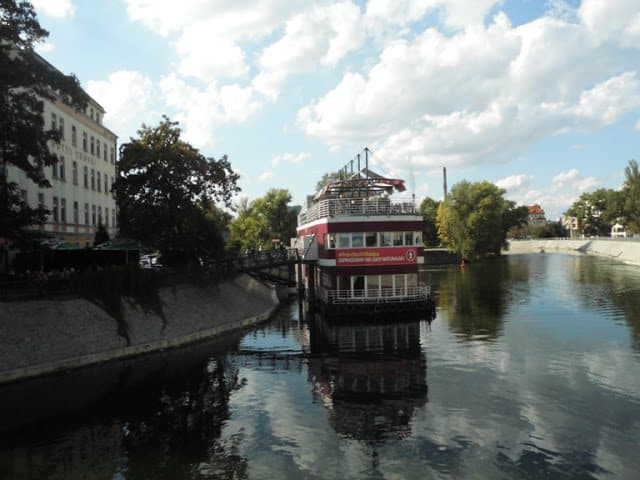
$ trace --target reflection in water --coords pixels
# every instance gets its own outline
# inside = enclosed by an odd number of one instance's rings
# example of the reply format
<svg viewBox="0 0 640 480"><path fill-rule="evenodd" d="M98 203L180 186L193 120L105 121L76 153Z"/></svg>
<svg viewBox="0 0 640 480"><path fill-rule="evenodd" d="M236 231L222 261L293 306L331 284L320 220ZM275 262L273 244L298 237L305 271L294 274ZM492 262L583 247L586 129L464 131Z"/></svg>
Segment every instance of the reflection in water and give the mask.
<svg viewBox="0 0 640 480"><path fill-rule="evenodd" d="M466 265L465 269L443 267L434 273L427 272L428 280L436 294L436 303L438 311L447 311L447 320L452 331L456 333L459 340L494 340L502 334L503 320L514 291L524 299L528 296L528 284L529 274L527 262L510 262L497 261Z"/></svg>
<svg viewBox="0 0 640 480"><path fill-rule="evenodd" d="M414 409L422 406L427 402L426 359L420 347L420 321L387 322L370 324L360 323L332 324L317 316L311 328L311 355L308 361L309 380L314 384L314 390L330 413L330 421L336 432L349 438L371 442L390 437L398 439L410 435L410 422Z"/></svg>
<svg viewBox="0 0 640 480"><path fill-rule="evenodd" d="M575 293L588 308L603 311L616 320L623 318L630 330L633 348L640 352L640 268L631 266L617 265L618 268L611 268L613 260L596 259L581 257L576 257L571 271Z"/></svg>

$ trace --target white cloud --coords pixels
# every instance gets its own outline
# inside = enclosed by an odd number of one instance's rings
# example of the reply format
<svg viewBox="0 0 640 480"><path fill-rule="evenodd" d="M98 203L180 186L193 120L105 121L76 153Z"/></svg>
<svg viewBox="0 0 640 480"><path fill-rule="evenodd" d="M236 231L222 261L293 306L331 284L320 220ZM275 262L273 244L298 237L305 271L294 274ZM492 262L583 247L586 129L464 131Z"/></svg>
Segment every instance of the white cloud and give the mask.
<svg viewBox="0 0 640 480"><path fill-rule="evenodd" d="M205 81L209 81L223 77L241 77L249 71L249 67L245 62L245 52L237 45L225 39L209 42L202 40L210 36L210 32L205 33L195 27L184 32L176 45L176 50L180 59L178 69L183 75L195 77Z"/></svg>
<svg viewBox="0 0 640 480"><path fill-rule="evenodd" d="M242 87L238 85L227 85L220 87L214 82L209 83L206 87L202 88L191 85L174 73L162 78L159 85L164 97L165 103L176 110L176 119L184 124L184 138L199 148L213 145L214 141L213 133L216 127L222 124L234 122L241 122L245 120L262 106L255 98L251 87Z"/></svg>
<svg viewBox="0 0 640 480"><path fill-rule="evenodd" d="M453 28L464 28L470 25L482 24L486 16L493 7L500 4L503 0L475 0L471 2L466 0L369 0L366 13L373 29L380 24L391 24L403 26L419 20L432 11L439 10L444 24Z"/></svg>
<svg viewBox="0 0 640 480"><path fill-rule="evenodd" d="M156 92L151 79L136 71L121 70L110 74L106 81L87 81L87 91L93 97L105 108L106 112L104 121L106 125L121 137L133 135L143 122L147 122L155 116L152 109L152 102Z"/></svg>
<svg viewBox="0 0 640 480"><path fill-rule="evenodd" d="M287 21L284 34L280 39L266 47L261 53L259 61L261 71L254 80L255 88L268 97L276 99L286 78L292 74L311 71L319 64L332 67L348 53L360 47L365 39L365 33L362 27L360 9L349 0L325 6L317 6L306 12L298 14Z"/></svg>
<svg viewBox="0 0 640 480"><path fill-rule="evenodd" d="M32 4L39 14L41 13L47 16L61 18L74 16L75 8L71 0L31 0Z"/></svg>
<svg viewBox="0 0 640 480"><path fill-rule="evenodd" d="M572 182L576 181L580 175L578 169L571 169L571 170L564 172L559 173L552 178L552 183L555 187L560 188L566 184Z"/></svg>
<svg viewBox="0 0 640 480"><path fill-rule="evenodd" d="M263 182L273 177L273 172L269 171L264 171L259 175L259 179L262 183Z"/></svg>
<svg viewBox="0 0 640 480"><path fill-rule="evenodd" d="M521 190L528 187L532 179L531 175L521 174L519 175L513 175L497 181L495 184L499 187L504 189L508 191Z"/></svg>
<svg viewBox="0 0 640 480"><path fill-rule="evenodd" d="M311 156L310 154L305 152L301 152L297 154L287 153L289 152L274 156L271 161L272 166L276 166L285 161L294 164L301 163L309 159Z"/></svg>
<svg viewBox="0 0 640 480"><path fill-rule="evenodd" d="M333 149L370 143L393 168L409 161L426 166L492 163L508 161L525 147L548 135L574 130L596 129L618 120L622 115L640 109L640 78L628 67L640 64L640 49L631 50L623 45L624 24L608 42L602 43L586 23L571 23L558 18L544 17L514 28L505 14L499 13L488 26L475 25L451 35L445 35L434 29L427 29L413 40L397 39L384 48L375 64L365 72L347 72L333 90L298 111L298 123L307 135L324 140Z"/></svg>
<svg viewBox="0 0 640 480"><path fill-rule="evenodd" d="M640 132L640 120L638 120L638 121L635 125L635 129Z"/></svg>

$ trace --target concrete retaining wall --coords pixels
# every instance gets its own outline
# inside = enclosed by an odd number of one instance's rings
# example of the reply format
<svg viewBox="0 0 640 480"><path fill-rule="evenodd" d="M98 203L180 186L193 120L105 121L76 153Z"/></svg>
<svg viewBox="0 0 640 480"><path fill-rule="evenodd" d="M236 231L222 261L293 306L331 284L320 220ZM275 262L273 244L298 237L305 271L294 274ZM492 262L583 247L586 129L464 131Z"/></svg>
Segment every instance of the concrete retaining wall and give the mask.
<svg viewBox="0 0 640 480"><path fill-rule="evenodd" d="M0 383L111 360L182 345L266 320L272 315L279 303L274 289L245 275L216 286L181 285L160 291L163 317L132 304L126 304L124 316L132 344L127 345L125 339L118 334L116 321L96 305L84 299L56 300L40 300L0 303Z"/></svg>
<svg viewBox="0 0 640 480"><path fill-rule="evenodd" d="M614 258L622 262L640 266L640 242L626 239L597 239L567 240L557 239L549 240L541 239L539 240L514 240L509 242L509 250L502 252L506 254L537 253L543 251L546 253L552 253L556 252L565 253L581 253L606 257Z"/></svg>

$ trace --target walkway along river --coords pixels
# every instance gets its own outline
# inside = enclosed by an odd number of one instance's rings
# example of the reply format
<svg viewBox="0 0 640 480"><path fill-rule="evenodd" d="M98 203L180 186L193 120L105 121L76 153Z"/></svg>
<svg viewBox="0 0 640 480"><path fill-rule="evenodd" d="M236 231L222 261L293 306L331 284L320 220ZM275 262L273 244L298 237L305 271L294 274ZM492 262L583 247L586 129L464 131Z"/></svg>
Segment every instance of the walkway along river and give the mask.
<svg viewBox="0 0 640 480"><path fill-rule="evenodd" d="M640 462L637 450L640 434L640 270L608 259L583 256L537 254L513 256L460 269L453 265L421 272L437 294L438 315L432 324L395 318L391 324L337 326L316 318L300 319L295 304L278 312L273 320L254 329L190 346L0 387L0 471L7 478L45 479L70 478L162 479L193 478L637 478Z"/></svg>

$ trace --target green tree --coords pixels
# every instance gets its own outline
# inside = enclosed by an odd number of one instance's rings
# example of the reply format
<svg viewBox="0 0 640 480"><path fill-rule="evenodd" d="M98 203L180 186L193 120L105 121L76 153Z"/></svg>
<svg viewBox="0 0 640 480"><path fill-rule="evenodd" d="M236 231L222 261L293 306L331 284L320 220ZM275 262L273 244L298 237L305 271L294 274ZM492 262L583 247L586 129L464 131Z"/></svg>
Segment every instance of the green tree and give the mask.
<svg viewBox="0 0 640 480"><path fill-rule="evenodd" d="M425 245L432 246L440 245L439 244L437 225L437 213L440 202L429 197L425 197L420 205L420 212L423 217L423 240Z"/></svg>
<svg viewBox="0 0 640 480"><path fill-rule="evenodd" d="M592 192L585 192L579 197L565 213L566 216L576 217L578 220L578 226L583 235L592 236L606 236L610 234L612 223L615 223L617 213L612 200L617 197L615 191L608 189L599 189Z"/></svg>
<svg viewBox="0 0 640 480"><path fill-rule="evenodd" d="M291 194L287 189L270 189L264 197L260 197L249 203L245 200L238 209L238 215L230 226L231 243L235 248L244 249L259 247L266 248L271 247L273 239L278 239L287 246L290 238L296 235L297 216L300 206L290 206Z"/></svg>
<svg viewBox="0 0 640 480"><path fill-rule="evenodd" d="M637 161L632 159L625 169L625 180L623 188L624 203L623 208L626 226L627 230L633 233L640 233L640 173Z"/></svg>
<svg viewBox="0 0 640 480"><path fill-rule="evenodd" d="M138 133L138 138L122 145L120 152L119 172L114 187L120 214L120 231L122 235L133 237L147 246L159 249L165 257L181 261L199 256L209 256L219 254L222 249L222 239L220 230L212 210L214 201L219 201L229 206L232 195L241 190L236 186L239 175L233 171L226 155L218 160L204 157L198 150L180 138L181 131L176 123L165 116L157 127L142 126Z"/></svg>
<svg viewBox="0 0 640 480"><path fill-rule="evenodd" d="M86 106L88 99L75 76L62 74L34 52L34 46L48 37L48 32L40 26L30 2L10 0L1 0L0 5L0 236L15 241L25 240L29 237L28 226L45 222L47 211L41 208L31 208L20 199L17 184L8 181L8 167L12 165L23 171L28 180L41 187L51 187L44 174L44 167L57 163L57 158L49 149L48 142L59 143L60 131L46 129L43 116L44 99L65 103L80 110Z"/></svg>
<svg viewBox="0 0 640 480"><path fill-rule="evenodd" d="M439 207L437 217L438 233L444 245L464 258L476 259L492 255L499 255L502 248L506 248L506 232L517 222L521 221L521 210L512 202L505 200L503 196L505 191L486 181L473 183L462 181L454 186L449 194Z"/></svg>

